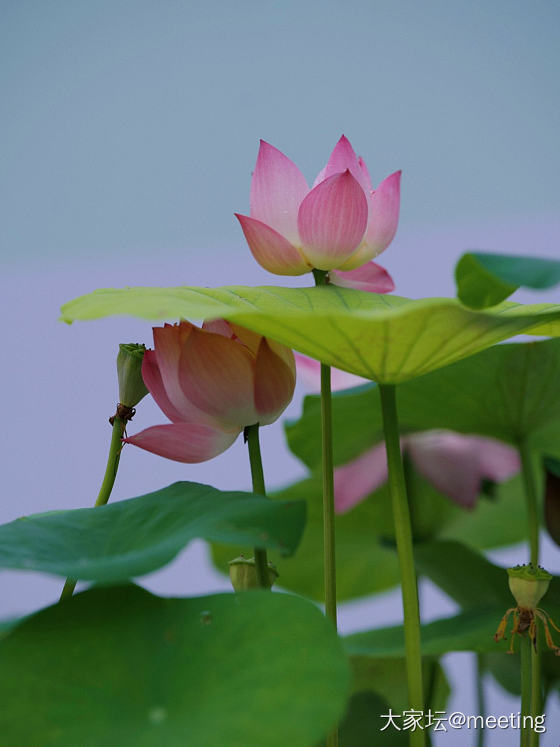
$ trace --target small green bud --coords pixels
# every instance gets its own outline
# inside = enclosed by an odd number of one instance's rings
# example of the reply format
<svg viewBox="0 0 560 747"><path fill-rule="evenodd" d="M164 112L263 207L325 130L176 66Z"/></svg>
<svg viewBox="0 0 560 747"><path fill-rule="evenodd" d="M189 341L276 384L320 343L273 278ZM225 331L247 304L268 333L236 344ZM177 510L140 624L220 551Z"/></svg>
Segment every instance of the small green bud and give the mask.
<svg viewBox="0 0 560 747"><path fill-rule="evenodd" d="M146 349L144 344L120 344L117 359L117 368L119 387L119 403L128 408L134 408L148 392L143 380L141 371L144 354Z"/></svg>
<svg viewBox="0 0 560 747"><path fill-rule="evenodd" d="M517 602L518 607L531 610L536 609L540 601L548 590L552 575L541 567L529 563L528 565L518 566L507 569L509 580L509 586L512 593Z"/></svg>
<svg viewBox="0 0 560 747"><path fill-rule="evenodd" d="M260 588L258 581L254 558L246 558L242 555L229 562L229 574L232 585L235 591L242 591ZM279 574L273 564L269 561L268 565L269 577L269 588L271 588Z"/></svg>

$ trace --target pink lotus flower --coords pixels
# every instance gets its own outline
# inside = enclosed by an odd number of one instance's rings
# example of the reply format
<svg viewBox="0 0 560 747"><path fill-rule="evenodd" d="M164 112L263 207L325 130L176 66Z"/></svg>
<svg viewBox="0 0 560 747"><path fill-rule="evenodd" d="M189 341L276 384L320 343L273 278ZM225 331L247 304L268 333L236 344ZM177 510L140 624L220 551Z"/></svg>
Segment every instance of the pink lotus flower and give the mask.
<svg viewBox="0 0 560 747"><path fill-rule="evenodd" d="M280 344L224 320L205 322L201 329L186 321L153 329L154 349L145 351L142 369L143 379L154 400L172 423L150 427L124 440L139 447L173 460L190 463L205 461L221 453L231 445L245 426L256 424L266 425L275 421L291 401L295 384L295 365L292 351Z"/></svg>
<svg viewBox="0 0 560 747"><path fill-rule="evenodd" d="M254 258L267 270L279 275L301 275L315 268L330 271L330 281L335 284L383 293L394 290L392 279L384 269L370 261L390 245L397 229L400 200L400 170L389 176L374 190L365 162L357 157L348 139L343 135L335 147L325 168L320 172L311 191L300 169L276 148L262 140L251 184L250 216L237 215Z"/></svg>
<svg viewBox="0 0 560 747"><path fill-rule="evenodd" d="M475 507L484 479L502 483L519 472L520 462L517 450L495 439L463 434L445 430L431 430L401 438L401 448L407 453L418 472L431 482L436 489L464 508L471 509ZM353 461L336 469L334 474L335 496L335 506L337 513L345 513L363 500L371 493L387 481L388 476L385 443L380 443Z"/></svg>
<svg viewBox="0 0 560 747"><path fill-rule="evenodd" d="M480 493L483 479L501 483L520 471L520 462L517 450L495 439L470 435L465 435L446 430L432 430L401 437L401 447L409 456L417 470L432 483L437 490L465 508L473 508ZM345 513L363 500L371 493L387 481L388 475L385 443L380 443L345 465L336 468L334 472L335 508L338 513ZM320 391L320 363L295 352L296 369L312 391ZM332 368L332 390L339 390L370 382L352 374Z"/></svg>

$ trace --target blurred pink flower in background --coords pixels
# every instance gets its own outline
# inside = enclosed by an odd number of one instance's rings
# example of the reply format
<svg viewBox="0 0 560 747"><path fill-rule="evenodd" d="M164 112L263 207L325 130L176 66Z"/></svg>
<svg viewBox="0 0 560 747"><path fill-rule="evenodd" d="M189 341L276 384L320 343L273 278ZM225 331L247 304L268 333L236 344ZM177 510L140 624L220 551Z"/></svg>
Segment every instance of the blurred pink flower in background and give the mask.
<svg viewBox="0 0 560 747"><path fill-rule="evenodd" d="M221 453L231 445L245 426L256 424L266 425L275 421L291 401L295 385L295 364L292 351L284 346L234 324L221 320L204 323L202 329L186 321L153 329L154 349L145 351L142 369L143 379L154 400L172 423L150 427L124 440L139 447L173 460L192 463L208 460Z"/></svg>
<svg viewBox="0 0 560 747"><path fill-rule="evenodd" d="M521 467L517 449L492 438L461 434L443 429L412 434L401 438L401 447L409 456L418 472L431 482L436 489L463 507L471 509L475 506L484 480L503 482L518 473ZM343 513L351 509L387 481L388 476L385 443L379 443L352 461L335 469L334 474L335 506L337 513ZM297 372L314 392L320 390L320 363L295 352ZM332 390L340 390L371 382L358 376L333 368L331 372Z"/></svg>
<svg viewBox="0 0 560 747"><path fill-rule="evenodd" d="M475 507L484 479L499 483L512 477L520 471L520 460L516 449L495 439L470 435L465 435L446 430L432 430L401 437L401 447L409 456L416 470L428 480L440 492L464 508L471 509ZM335 508L338 513L343 513L351 509L387 481L388 476L385 443L380 443L351 462L335 469L334 477L335 493Z"/></svg>
<svg viewBox="0 0 560 747"><path fill-rule="evenodd" d="M370 261L390 245L397 229L400 201L400 170L394 173L381 182L375 191L364 160L357 157L348 139L343 135L335 147L326 166L319 174L311 191L300 169L276 148L262 140L251 184L250 216L237 215L254 258L267 270L279 275L301 275L315 268L330 271L330 283L382 293L390 292L394 286L389 274L380 266Z"/></svg>

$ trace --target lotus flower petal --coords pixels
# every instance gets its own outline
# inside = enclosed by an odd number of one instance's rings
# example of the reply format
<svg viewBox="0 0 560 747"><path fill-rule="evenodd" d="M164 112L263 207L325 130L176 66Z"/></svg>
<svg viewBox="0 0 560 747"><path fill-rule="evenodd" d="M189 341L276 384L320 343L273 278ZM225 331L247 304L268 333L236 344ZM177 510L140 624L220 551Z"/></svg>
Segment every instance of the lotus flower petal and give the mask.
<svg viewBox="0 0 560 747"><path fill-rule="evenodd" d="M371 258L376 256L387 248L393 239L397 230L400 207L400 191L401 173L400 169L383 180L371 196L368 226L364 240L374 253Z"/></svg>
<svg viewBox="0 0 560 747"><path fill-rule="evenodd" d="M239 221L252 254L258 263L265 269L275 274L284 275L300 275L310 271L312 267L305 259L296 247L282 235L261 221L239 214L235 214Z"/></svg>
<svg viewBox="0 0 560 747"><path fill-rule="evenodd" d="M285 409L292 398L295 386L295 364L288 365L283 357L274 351L266 339L262 338L256 359L255 368L255 404L258 415L258 422L262 425L266 425L275 421Z"/></svg>
<svg viewBox="0 0 560 747"><path fill-rule="evenodd" d="M205 423L195 423L181 422L176 423L153 426L123 440L124 441L163 457L184 463L198 463L213 458L227 449L235 440L239 434L239 429L225 431Z"/></svg>
<svg viewBox="0 0 560 747"><path fill-rule="evenodd" d="M211 420L188 399L180 385L179 376L179 363L183 347L191 332L194 327L188 322L184 321L179 324L153 328L153 332L155 351L155 357L167 398L175 413L180 415L180 420ZM165 415L171 416L164 409ZM151 387L146 381L146 386Z"/></svg>
<svg viewBox="0 0 560 747"><path fill-rule="evenodd" d="M521 466L520 458L518 450L507 444L491 438L472 436L479 459L480 471L483 477L498 483L506 481L521 471Z"/></svg>
<svg viewBox="0 0 560 747"><path fill-rule="evenodd" d="M344 513L352 508L364 499L371 493L387 481L388 473L386 452L384 442L364 453L352 462L336 468L334 472L334 483L335 509L337 513Z"/></svg>
<svg viewBox="0 0 560 747"><path fill-rule="evenodd" d="M142 376L145 384L158 406L171 421L176 422L184 419L182 413L173 405L166 392L157 362L157 358L155 352L151 350L146 350L142 362Z"/></svg>
<svg viewBox="0 0 560 747"><path fill-rule="evenodd" d="M441 492L463 507L470 509L474 507L480 492L482 480L486 478L501 481L510 477L520 469L518 456L512 448L493 439L468 436L448 431L430 431L408 437L406 441L408 450L416 468Z"/></svg>
<svg viewBox="0 0 560 747"><path fill-rule="evenodd" d="M388 293L393 291L395 287L394 282L388 272L381 266L373 262L369 262L355 269L344 272L340 270L334 270L329 273L330 277L330 282L335 285L369 292L382 293Z"/></svg>
<svg viewBox="0 0 560 747"><path fill-rule="evenodd" d="M212 415L221 423L242 427L256 423L258 419L254 404L254 360L246 347L232 339L228 339L222 335L204 331L194 327L182 350L179 365L179 374L181 387L188 400L205 413Z"/></svg>
<svg viewBox="0 0 560 747"><path fill-rule="evenodd" d="M230 339L234 337L234 332L230 323L223 319L216 319L214 320L208 320L203 322L202 326L202 330L218 334Z"/></svg>
<svg viewBox="0 0 560 747"><path fill-rule="evenodd" d="M231 328L234 338L249 349L256 358L256 356L263 337L259 334L234 323L231 323Z"/></svg>
<svg viewBox="0 0 560 747"><path fill-rule="evenodd" d="M298 244L297 217L300 204L309 190L305 177L294 163L275 147L261 140L259 152L251 183L250 202L250 216L264 223L282 235L292 243Z"/></svg>
<svg viewBox="0 0 560 747"><path fill-rule="evenodd" d="M302 243L302 251L311 265L319 269L328 270L336 268L343 264L360 244L367 226L368 207L364 191L348 169L344 173L331 176L310 191L301 204L298 216L298 228Z"/></svg>
<svg viewBox="0 0 560 747"><path fill-rule="evenodd" d="M346 135L342 135L332 152L324 171L324 179L328 178L333 175L338 173L342 173L348 169L361 186L366 194L371 187L364 170L360 165L360 160L356 155Z"/></svg>
<svg viewBox="0 0 560 747"><path fill-rule="evenodd" d="M399 171L386 178L373 193L369 193L369 209L368 226L363 240L358 248L346 262L337 269L344 271L354 270L372 259L386 249L393 239L397 229L400 205L400 182L401 172Z"/></svg>

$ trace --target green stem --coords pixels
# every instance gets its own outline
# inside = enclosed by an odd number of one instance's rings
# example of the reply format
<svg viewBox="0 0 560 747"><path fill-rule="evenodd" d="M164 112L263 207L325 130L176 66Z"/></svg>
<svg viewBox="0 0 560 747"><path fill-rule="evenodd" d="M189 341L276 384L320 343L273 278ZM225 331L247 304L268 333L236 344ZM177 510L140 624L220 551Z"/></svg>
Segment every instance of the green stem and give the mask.
<svg viewBox="0 0 560 747"><path fill-rule="evenodd" d="M337 628L336 571L335 540L334 474L332 424L331 367L321 362L321 425L322 459L323 511L323 541L325 612ZM317 286L323 286L329 284L328 272L321 270L313 269L313 275ZM326 747L339 747L338 730L334 729L326 738Z"/></svg>
<svg viewBox="0 0 560 747"><path fill-rule="evenodd" d="M539 650L539 635L537 629L535 641L535 645L531 647L531 678L532 682L531 703L531 713L534 724L535 717L541 713L542 704L541 687L541 653ZM529 742L530 747L539 747L540 736L538 732L531 730Z"/></svg>
<svg viewBox="0 0 560 747"><path fill-rule="evenodd" d="M484 684L483 679L484 673L483 658L483 654L476 654L476 661L477 666L476 677L477 714L478 715L485 719L486 713L486 709L484 693ZM485 737L484 739L485 731L482 727L481 729L477 729L477 747L484 747Z"/></svg>
<svg viewBox="0 0 560 747"><path fill-rule="evenodd" d="M331 367L321 363L321 420L322 454L323 517L324 580L326 614L337 626L336 577L335 534L334 481L332 425ZM312 271L317 286L323 286L328 284L328 272L316 269Z"/></svg>
<svg viewBox="0 0 560 747"><path fill-rule="evenodd" d="M538 565L539 561L539 524L538 495L537 484L532 453L528 443L522 440L519 445L519 452L521 458L527 516L528 532L530 548L530 557L531 561L534 565Z"/></svg>
<svg viewBox="0 0 560 747"><path fill-rule="evenodd" d="M253 492L265 497L266 493L259 437L259 425L258 423L245 428L245 436L247 441L251 471ZM255 567L259 586L265 589L270 589L269 581L268 560L266 550L261 548L255 548L254 553Z"/></svg>
<svg viewBox="0 0 560 747"><path fill-rule="evenodd" d="M331 367L321 363L321 400L322 444L323 518L324 567L325 607L326 614L337 626L336 574L335 541L334 475L333 460L332 423Z"/></svg>
<svg viewBox="0 0 560 747"><path fill-rule="evenodd" d="M520 741L520 747L529 747L530 741L530 730L529 726L524 726L524 719L531 714L532 665L531 641L528 635L523 635L521 643L521 718Z"/></svg>
<svg viewBox="0 0 560 747"><path fill-rule="evenodd" d="M109 500L115 480L119 464L122 447L122 439L126 426L126 422L116 415L113 420L111 441L104 478L94 505L97 506L105 505ZM60 597L60 601L72 596L78 580L68 578L65 583Z"/></svg>
<svg viewBox="0 0 560 747"><path fill-rule="evenodd" d="M383 420L389 477L389 488L392 502L397 550L399 559L402 593L409 708L424 711L419 604L413 552L413 546L409 507L406 492L405 480L400 445L395 389L393 385L379 385ZM410 731L410 745L425 745L424 732L420 730Z"/></svg>
<svg viewBox="0 0 560 747"><path fill-rule="evenodd" d="M522 440L519 445L519 452L521 458L527 516L528 534L530 549L530 559L532 564L536 566L539 564L539 500L534 458L528 441ZM541 655L538 649L538 632L535 647L529 644L530 654L530 662L525 665L531 670L529 675L522 671L522 683L524 677L530 677L530 689L527 714L531 715L533 719L541 712ZM539 747L539 734L531 729L525 737L525 744L529 747Z"/></svg>

